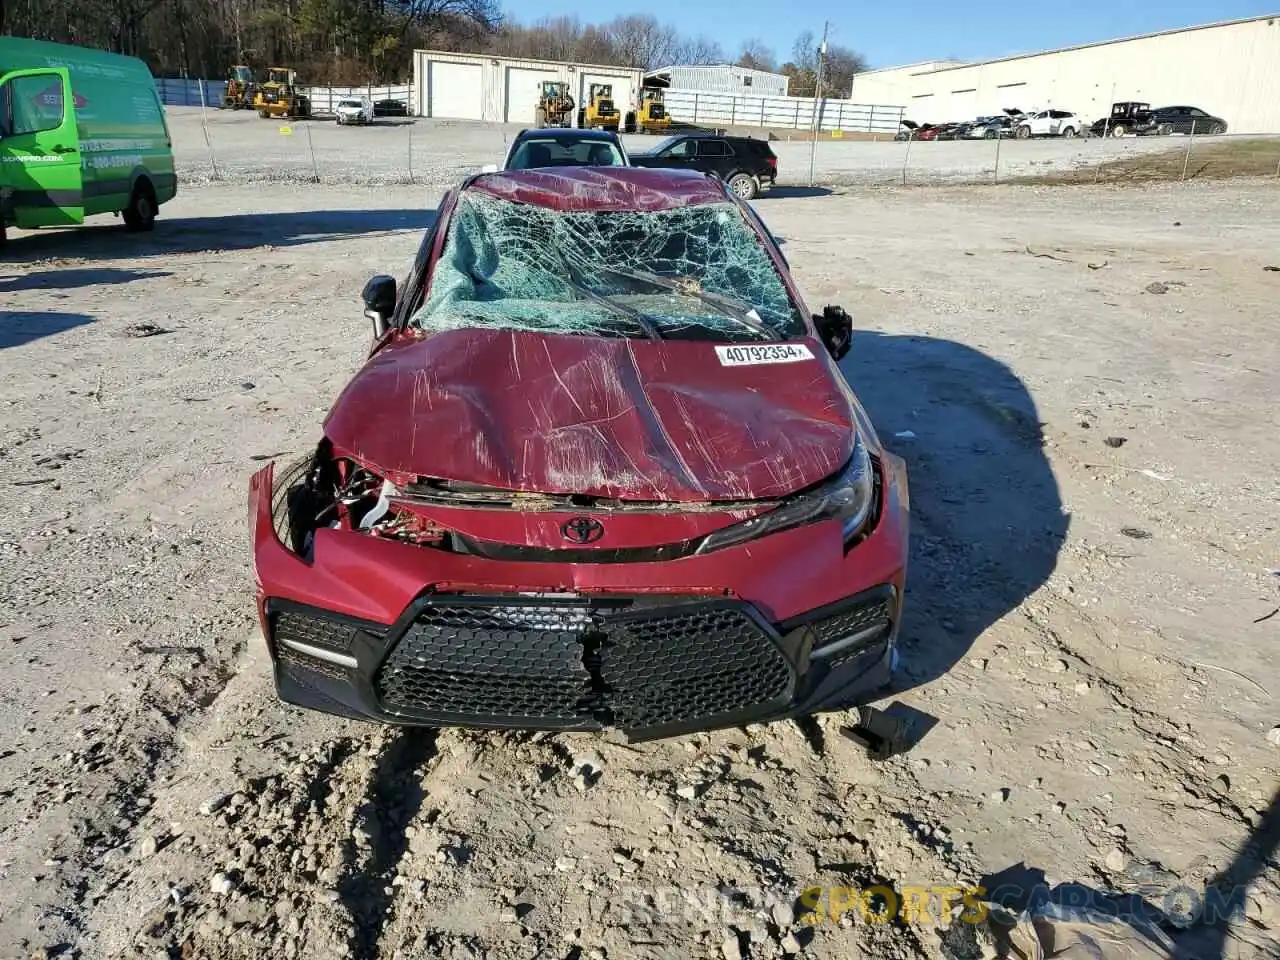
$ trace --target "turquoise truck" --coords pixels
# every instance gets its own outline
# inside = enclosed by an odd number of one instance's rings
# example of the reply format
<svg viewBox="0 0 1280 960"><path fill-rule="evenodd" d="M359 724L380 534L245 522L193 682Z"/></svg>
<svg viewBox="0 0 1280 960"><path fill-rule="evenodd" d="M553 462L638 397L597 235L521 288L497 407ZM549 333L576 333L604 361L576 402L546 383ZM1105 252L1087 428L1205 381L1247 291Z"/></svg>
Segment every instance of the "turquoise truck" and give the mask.
<svg viewBox="0 0 1280 960"><path fill-rule="evenodd" d="M142 60L77 46L6 36L0 37L0 245L9 226L25 229L83 224L86 216L119 213L129 231L151 231L160 205L176 196L176 180L170 133L152 74Z"/></svg>

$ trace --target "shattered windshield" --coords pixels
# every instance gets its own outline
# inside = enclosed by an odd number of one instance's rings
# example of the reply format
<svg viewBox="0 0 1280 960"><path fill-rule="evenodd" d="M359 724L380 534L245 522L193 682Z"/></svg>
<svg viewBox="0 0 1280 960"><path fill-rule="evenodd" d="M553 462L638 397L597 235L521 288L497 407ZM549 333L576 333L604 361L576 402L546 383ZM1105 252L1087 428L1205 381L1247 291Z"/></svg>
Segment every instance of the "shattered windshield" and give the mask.
<svg viewBox="0 0 1280 960"><path fill-rule="evenodd" d="M657 211L560 211L499 198L475 190L462 192L424 304L411 319L410 326L429 331L476 327L551 333L679 339L764 340L800 337L806 332L803 320L759 236L731 202L692 205Z"/></svg>

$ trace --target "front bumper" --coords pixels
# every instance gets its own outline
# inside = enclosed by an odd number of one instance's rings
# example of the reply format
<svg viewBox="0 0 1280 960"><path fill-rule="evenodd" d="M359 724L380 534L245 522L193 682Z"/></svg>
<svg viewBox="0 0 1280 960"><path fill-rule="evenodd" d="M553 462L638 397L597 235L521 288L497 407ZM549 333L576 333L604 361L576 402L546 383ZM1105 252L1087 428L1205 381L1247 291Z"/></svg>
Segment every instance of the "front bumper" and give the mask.
<svg viewBox="0 0 1280 960"><path fill-rule="evenodd" d="M340 716L406 725L577 731L617 730L631 742L800 715L867 702L888 683L901 615L907 533L905 466L888 457L879 523L870 535L846 554L837 523L815 524L703 556L653 563L569 564L488 560L326 529L318 530L310 563L289 552L277 538L270 513L271 467L254 476L251 497L259 610L281 700Z"/></svg>

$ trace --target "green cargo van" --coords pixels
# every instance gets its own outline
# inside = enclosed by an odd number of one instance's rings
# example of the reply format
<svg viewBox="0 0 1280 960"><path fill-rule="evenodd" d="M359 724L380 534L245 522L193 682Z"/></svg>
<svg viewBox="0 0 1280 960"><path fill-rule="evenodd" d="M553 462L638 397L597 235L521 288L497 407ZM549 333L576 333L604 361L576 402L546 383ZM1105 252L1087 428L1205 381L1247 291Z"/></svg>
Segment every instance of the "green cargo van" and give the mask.
<svg viewBox="0 0 1280 960"><path fill-rule="evenodd" d="M90 215L119 212L129 230L152 230L159 206L175 196L176 182L170 134L153 76L142 60L81 47L0 35L0 244L9 225L24 229L81 224Z"/></svg>

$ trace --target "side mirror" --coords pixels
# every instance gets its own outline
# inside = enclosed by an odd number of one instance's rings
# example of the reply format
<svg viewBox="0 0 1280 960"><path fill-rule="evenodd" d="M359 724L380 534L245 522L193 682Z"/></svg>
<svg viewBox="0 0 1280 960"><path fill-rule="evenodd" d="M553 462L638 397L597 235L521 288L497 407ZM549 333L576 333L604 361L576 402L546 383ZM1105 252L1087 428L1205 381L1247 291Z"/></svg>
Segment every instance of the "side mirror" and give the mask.
<svg viewBox="0 0 1280 960"><path fill-rule="evenodd" d="M480 172L484 174L495 173L499 171L498 165L490 163L483 165Z"/></svg>
<svg viewBox="0 0 1280 960"><path fill-rule="evenodd" d="M848 353L851 346L852 332L852 319L842 307L829 305L824 308L822 315L813 317L819 335L832 357L838 361Z"/></svg>
<svg viewBox="0 0 1280 960"><path fill-rule="evenodd" d="M375 339L381 337L387 330L389 320L395 309L397 291L395 278L387 275L376 275L367 282L362 293L365 310L364 315L372 321Z"/></svg>

